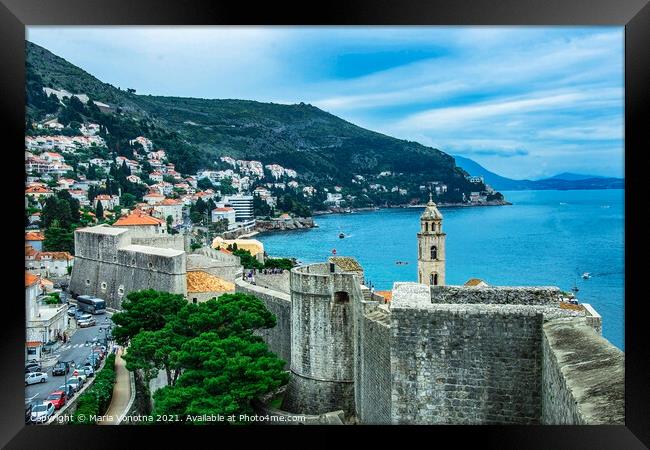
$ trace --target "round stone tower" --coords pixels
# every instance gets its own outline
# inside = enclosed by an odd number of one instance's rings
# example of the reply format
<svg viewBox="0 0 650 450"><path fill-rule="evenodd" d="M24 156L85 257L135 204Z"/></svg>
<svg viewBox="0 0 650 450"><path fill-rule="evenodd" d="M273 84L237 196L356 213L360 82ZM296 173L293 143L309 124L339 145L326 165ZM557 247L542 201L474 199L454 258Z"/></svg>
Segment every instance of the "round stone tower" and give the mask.
<svg viewBox="0 0 650 450"><path fill-rule="evenodd" d="M344 410L347 416L354 415L354 354L353 331L353 301L360 301L361 292L359 286L360 281L354 273L344 271L334 262L303 266L292 269L290 276L291 308L291 377L287 387L282 409L292 412L307 414L320 414L331 411Z"/></svg>
<svg viewBox="0 0 650 450"><path fill-rule="evenodd" d="M420 231L417 235L418 239L418 282L430 285L445 285L445 242L446 234L442 232L442 223L443 217L433 201L430 193L430 198L420 219L421 225Z"/></svg>

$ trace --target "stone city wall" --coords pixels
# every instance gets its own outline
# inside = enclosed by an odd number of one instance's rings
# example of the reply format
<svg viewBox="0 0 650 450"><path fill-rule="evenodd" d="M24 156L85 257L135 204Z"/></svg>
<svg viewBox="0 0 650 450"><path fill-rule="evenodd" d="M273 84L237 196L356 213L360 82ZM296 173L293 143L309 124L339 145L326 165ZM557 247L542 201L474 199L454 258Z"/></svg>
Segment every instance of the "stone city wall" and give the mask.
<svg viewBox="0 0 650 450"><path fill-rule="evenodd" d="M354 415L354 348L352 307L353 301L361 301L359 283L355 275L338 271L336 266L327 264L316 264L292 269L290 281L291 295L291 336L292 342L291 365L292 376L284 399L283 408L289 411L310 414L319 414L336 409L342 409L349 415Z"/></svg>
<svg viewBox="0 0 650 450"><path fill-rule="evenodd" d="M361 320L361 328L359 334L360 343L358 369L355 380L355 384L357 403L357 416L362 424L391 424L391 367L390 344L390 312L375 306L372 310L364 315Z"/></svg>
<svg viewBox="0 0 650 450"><path fill-rule="evenodd" d="M562 291L556 287L512 287L508 286L490 287L443 286L431 286L431 302L438 304L505 304L528 305L548 305L559 304Z"/></svg>
<svg viewBox="0 0 650 450"><path fill-rule="evenodd" d="M106 307L120 310L122 299L132 291L146 289L154 289L186 295L186 272L185 253L181 251L136 245L132 245L128 230L110 227L98 226L75 231L75 243L76 255L70 282L70 290L77 295L92 295L106 300Z"/></svg>
<svg viewBox="0 0 650 450"><path fill-rule="evenodd" d="M393 378L391 404L392 424L537 424L540 418L541 340L542 313L524 306L514 305L430 305L423 307L393 304L391 308L391 370Z"/></svg>
<svg viewBox="0 0 650 450"><path fill-rule="evenodd" d="M624 353L600 336L584 318L550 320L543 325L542 350L542 372L541 423L552 425L623 425L625 421L624 372Z"/></svg>
<svg viewBox="0 0 650 450"><path fill-rule="evenodd" d="M262 270L254 270L254 278L256 285L286 293L290 293L290 271L285 269L282 273L272 274L270 273L264 274Z"/></svg>
<svg viewBox="0 0 650 450"><path fill-rule="evenodd" d="M270 350L287 363L285 367L289 366L291 359L291 300L288 294L249 284L240 279L235 279L236 292L245 293L259 298L276 317L276 327L266 330L261 330L257 333L263 337Z"/></svg>
<svg viewBox="0 0 650 450"><path fill-rule="evenodd" d="M187 271L203 271L211 274L228 281L232 282L241 277L243 269L239 261L239 257L233 256L233 259L228 261L223 260L219 261L198 253L187 254Z"/></svg>
<svg viewBox="0 0 650 450"><path fill-rule="evenodd" d="M188 252L189 250L188 239L188 235L180 234L174 235L141 236L133 236L131 240L132 244L162 248L166 248Z"/></svg>

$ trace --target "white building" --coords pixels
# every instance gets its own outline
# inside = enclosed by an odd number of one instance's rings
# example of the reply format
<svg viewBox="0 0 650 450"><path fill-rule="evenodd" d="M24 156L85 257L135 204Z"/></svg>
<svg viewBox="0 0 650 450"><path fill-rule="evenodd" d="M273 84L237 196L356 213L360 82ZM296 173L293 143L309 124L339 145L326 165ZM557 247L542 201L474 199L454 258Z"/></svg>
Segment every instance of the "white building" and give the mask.
<svg viewBox="0 0 650 450"><path fill-rule="evenodd" d="M229 196L224 198L224 203L234 208L236 215L236 219L238 222L247 221L254 219L253 196L251 195L237 195L233 196Z"/></svg>
<svg viewBox="0 0 650 450"><path fill-rule="evenodd" d="M66 277L73 266L74 258L69 252L47 252L39 251L30 245L25 244L25 269L30 273L44 278L57 277Z"/></svg>
<svg viewBox="0 0 650 450"><path fill-rule="evenodd" d="M172 216L172 226L176 226L183 223L183 217L182 213L183 207L183 202L180 200L170 199L166 199L153 205L154 212L154 216L160 218L166 222L168 216Z"/></svg>
<svg viewBox="0 0 650 450"><path fill-rule="evenodd" d="M25 272L25 284L26 292L25 297L26 319L26 335L25 358L27 360L34 359L41 360L43 347L46 343L57 340L66 330L68 325L68 321L65 304L48 305L43 303L39 303L38 297L42 291L40 284L41 280L38 276Z"/></svg>
<svg viewBox="0 0 650 450"><path fill-rule="evenodd" d="M234 208L230 207L219 207L212 210L211 215L211 221L214 223L220 220L228 220L228 230L231 230L237 227L236 222L236 212Z"/></svg>

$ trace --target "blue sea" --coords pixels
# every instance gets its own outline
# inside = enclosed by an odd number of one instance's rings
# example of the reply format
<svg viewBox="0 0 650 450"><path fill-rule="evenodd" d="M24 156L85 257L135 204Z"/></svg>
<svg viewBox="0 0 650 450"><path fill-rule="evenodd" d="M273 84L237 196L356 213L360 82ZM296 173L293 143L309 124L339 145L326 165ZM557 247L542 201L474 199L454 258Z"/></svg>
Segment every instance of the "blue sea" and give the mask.
<svg viewBox="0 0 650 450"><path fill-rule="evenodd" d="M440 208L444 217L443 230L447 233L446 248L447 252L446 269L447 284L462 284L470 278L480 278L492 285L554 285L568 291L576 285L579 289L577 296L580 302L591 304L603 317L603 336L624 351L624 190L586 190L582 191L520 191L502 192L512 206L457 208ZM389 290L395 281L417 281L417 237L421 208L405 208L320 216L314 217L320 228L259 235L255 237L264 243L266 252L272 256L295 257L303 263L322 262L336 249L336 255L355 257L364 267L366 278L378 290ZM580 276L588 271L592 278L585 280ZM343 240L338 237L341 231L347 236ZM409 264L397 265L395 261L405 261Z"/></svg>

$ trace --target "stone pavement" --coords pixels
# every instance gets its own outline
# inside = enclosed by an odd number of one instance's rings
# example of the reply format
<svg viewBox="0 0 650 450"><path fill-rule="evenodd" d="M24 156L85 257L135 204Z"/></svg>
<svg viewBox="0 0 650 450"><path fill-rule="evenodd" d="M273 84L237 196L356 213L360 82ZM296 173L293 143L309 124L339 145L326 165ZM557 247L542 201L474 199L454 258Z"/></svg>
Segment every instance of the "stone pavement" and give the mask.
<svg viewBox="0 0 650 450"><path fill-rule="evenodd" d="M131 396L131 387L130 374L126 367L126 363L122 357L125 351L121 346L116 354L115 365L116 379L111 402L105 415L107 420L97 422L98 425L117 425L119 420L128 412L127 409L129 405Z"/></svg>

